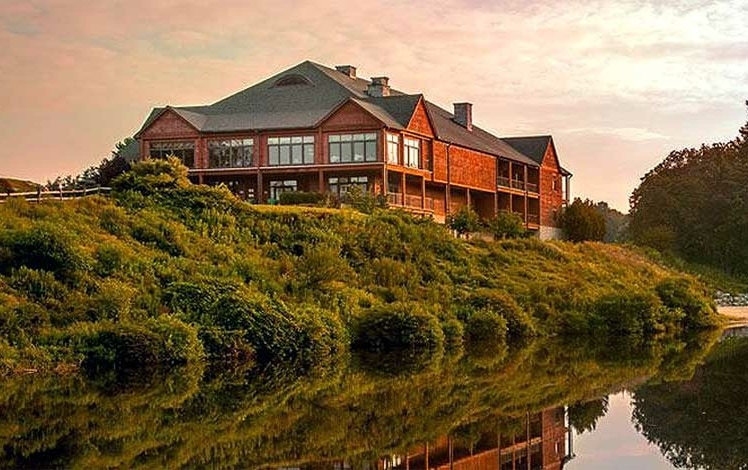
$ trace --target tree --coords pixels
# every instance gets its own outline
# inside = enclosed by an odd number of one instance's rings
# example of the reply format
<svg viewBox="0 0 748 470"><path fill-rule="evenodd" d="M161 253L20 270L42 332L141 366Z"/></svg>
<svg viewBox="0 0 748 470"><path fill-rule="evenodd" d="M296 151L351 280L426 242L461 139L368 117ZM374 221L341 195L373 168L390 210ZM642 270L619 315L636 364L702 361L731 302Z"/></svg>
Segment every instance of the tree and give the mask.
<svg viewBox="0 0 748 470"><path fill-rule="evenodd" d="M628 215L624 214L617 210L612 208L605 201L601 201L595 204L596 210L604 217L606 230L603 241L607 243L616 243L628 241L629 236L628 229L629 223L629 219Z"/></svg>
<svg viewBox="0 0 748 470"><path fill-rule="evenodd" d="M606 232L605 219L597 210L595 205L591 200L587 199L583 201L579 198L576 198L573 203L562 212L560 220L562 228L569 240L574 242L591 241L603 241Z"/></svg>
<svg viewBox="0 0 748 470"><path fill-rule="evenodd" d="M449 228L456 231L459 236L468 236L470 232L475 232L479 230L481 226L480 220L478 215L470 206L463 206L454 214L448 215L446 223Z"/></svg>
<svg viewBox="0 0 748 470"><path fill-rule="evenodd" d="M511 238L519 238L526 235L526 231L521 217L517 214L504 211L500 211L497 216L489 220L487 225L493 235L495 240Z"/></svg>
<svg viewBox="0 0 748 470"><path fill-rule="evenodd" d="M638 244L652 247L661 251L670 251L690 261L711 265L733 273L748 274L748 245L744 242L748 227L748 124L739 131L740 135L730 142L705 145L695 148L672 151L664 160L642 178L641 184L633 192L630 199L630 230L633 241Z"/></svg>

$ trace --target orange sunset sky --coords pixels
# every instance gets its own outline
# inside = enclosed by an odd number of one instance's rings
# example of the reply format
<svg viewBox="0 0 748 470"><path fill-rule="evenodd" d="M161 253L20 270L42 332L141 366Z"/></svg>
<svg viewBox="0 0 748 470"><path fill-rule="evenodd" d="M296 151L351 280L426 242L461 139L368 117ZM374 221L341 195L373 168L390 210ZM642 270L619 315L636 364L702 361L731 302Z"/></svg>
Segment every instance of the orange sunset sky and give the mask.
<svg viewBox="0 0 748 470"><path fill-rule="evenodd" d="M172 0L55 0L33 1L0 0L0 175L43 181L59 175L76 173L108 156L116 142L135 133L153 106L208 104L307 58L326 65L355 64L361 77L387 75L393 87L409 93L423 92L428 99L450 110L452 102L471 101L475 123L502 136L552 133L563 164L573 172L572 195L607 201L626 212L628 197L642 175L673 149L733 138L746 119L744 102L748 95L748 1L499 1L477 0L400 1Z"/></svg>

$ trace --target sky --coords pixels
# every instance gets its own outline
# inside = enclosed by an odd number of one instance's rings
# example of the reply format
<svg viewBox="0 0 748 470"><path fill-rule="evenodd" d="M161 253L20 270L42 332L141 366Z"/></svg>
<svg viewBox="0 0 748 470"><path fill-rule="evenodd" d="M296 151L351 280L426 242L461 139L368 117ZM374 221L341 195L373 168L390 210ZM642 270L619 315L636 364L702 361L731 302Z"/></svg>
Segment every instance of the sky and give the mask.
<svg viewBox="0 0 748 470"><path fill-rule="evenodd" d="M450 110L453 102L473 102L473 123L500 136L552 134L563 165L573 172L572 195L606 201L625 213L629 196L641 177L673 150L732 139L747 118L745 103L748 93L748 1L623 0L436 0L432 1L248 0L0 0L0 175L44 182L59 175L75 174L109 156L114 144L136 132L153 106L209 104L307 59L330 66L351 63L362 77L387 75L393 87L408 93L423 93L426 98Z"/></svg>

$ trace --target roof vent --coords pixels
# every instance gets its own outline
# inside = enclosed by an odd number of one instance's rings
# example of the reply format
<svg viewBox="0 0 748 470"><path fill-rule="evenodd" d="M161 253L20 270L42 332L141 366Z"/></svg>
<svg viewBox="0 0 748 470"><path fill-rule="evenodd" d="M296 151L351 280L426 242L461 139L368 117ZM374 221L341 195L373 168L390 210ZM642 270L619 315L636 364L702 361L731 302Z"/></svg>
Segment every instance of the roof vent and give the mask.
<svg viewBox="0 0 748 470"><path fill-rule="evenodd" d="M339 65L335 67L337 71L344 74L348 76L349 78L354 79L356 78L356 67L351 65Z"/></svg>
<svg viewBox="0 0 748 470"><path fill-rule="evenodd" d="M454 103L454 121L464 127L469 131L472 131L472 104L467 102L461 103Z"/></svg>
<svg viewBox="0 0 748 470"><path fill-rule="evenodd" d="M367 88L367 95L374 97L386 97L390 96L390 86L388 85L389 77L372 77L370 83Z"/></svg>

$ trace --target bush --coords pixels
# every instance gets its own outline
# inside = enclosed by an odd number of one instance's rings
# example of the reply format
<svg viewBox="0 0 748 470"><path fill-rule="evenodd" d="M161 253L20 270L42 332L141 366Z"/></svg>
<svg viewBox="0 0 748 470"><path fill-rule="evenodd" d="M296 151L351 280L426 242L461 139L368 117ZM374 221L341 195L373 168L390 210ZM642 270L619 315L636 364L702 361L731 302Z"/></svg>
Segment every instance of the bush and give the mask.
<svg viewBox="0 0 748 470"><path fill-rule="evenodd" d="M47 271L39 271L22 266L18 269L13 271L9 281L11 287L21 294L23 294L27 299L47 305L57 306L57 303L64 300L66 293L66 289L64 285L58 281L52 273Z"/></svg>
<svg viewBox="0 0 748 470"><path fill-rule="evenodd" d="M506 320L500 314L493 310L481 309L472 314L467 323L466 330L466 336L470 342L501 342L506 340L506 335L508 330Z"/></svg>
<svg viewBox="0 0 748 470"><path fill-rule="evenodd" d="M511 238L520 238L526 236L527 231L526 231L521 217L517 214L505 211L500 211L497 216L489 220L487 225L495 240Z"/></svg>
<svg viewBox="0 0 748 470"><path fill-rule="evenodd" d="M465 333L463 325L457 318L451 318L442 322L441 326L445 339L445 344L452 346L456 346L463 343Z"/></svg>
<svg viewBox="0 0 748 470"><path fill-rule="evenodd" d="M280 193L278 200L279 205L316 205L323 201L325 197L323 193L313 192L291 191Z"/></svg>
<svg viewBox="0 0 748 470"><path fill-rule="evenodd" d="M598 300L593 307L597 322L596 329L615 335L648 335L663 331L665 326L662 321L664 312L663 305L656 296L642 293L624 293L605 296Z"/></svg>
<svg viewBox="0 0 748 470"><path fill-rule="evenodd" d="M366 313L357 326L354 344L357 348L380 351L395 349L435 349L441 347L444 341L444 334L436 317L425 311L420 304L413 302L398 302L375 307Z"/></svg>
<svg viewBox="0 0 748 470"><path fill-rule="evenodd" d="M458 236L467 235L472 232L478 231L481 227L479 216L470 206L463 206L454 214L447 215L446 225L451 229L457 232Z"/></svg>
<svg viewBox="0 0 748 470"><path fill-rule="evenodd" d="M120 193L131 191L147 195L163 191L183 188L190 185L187 175L189 170L176 157L170 157L166 159L151 159L139 162L133 165L129 171L119 176L112 181L112 186L115 191Z"/></svg>
<svg viewBox="0 0 748 470"><path fill-rule="evenodd" d="M40 223L29 229L8 232L0 241L0 245L5 246L7 250L0 262L0 270L7 270L24 266L34 270L40 270L52 272L58 280L65 280L70 281L79 271L84 269L87 265L67 233L51 225Z"/></svg>
<svg viewBox="0 0 748 470"><path fill-rule="evenodd" d="M387 201L385 197L381 195L375 195L368 191L361 190L361 189L355 186L349 188L346 193L342 195L341 202L348 205L358 211L367 214L371 214L378 208L387 208Z"/></svg>
<svg viewBox="0 0 748 470"><path fill-rule="evenodd" d="M505 319L507 328L508 335L513 338L535 335L536 329L533 321L528 313L524 311L508 293L494 289L477 289L467 297L467 305L475 312L482 310L493 312L497 314ZM469 322L469 317L464 320Z"/></svg>
<svg viewBox="0 0 748 470"><path fill-rule="evenodd" d="M657 285L655 289L659 298L665 306L671 309L681 309L685 314L683 321L686 327L695 328L716 325L716 319L714 306L708 294L693 281L687 278L678 278L672 277L662 281Z"/></svg>
<svg viewBox="0 0 748 470"><path fill-rule="evenodd" d="M197 330L173 317L163 316L148 321L143 324L102 322L97 323L90 331L82 331L81 350L84 356L83 367L88 370L127 369L160 364L179 364L199 360L203 355L202 345L197 338ZM72 337L76 338L76 329L74 328Z"/></svg>

